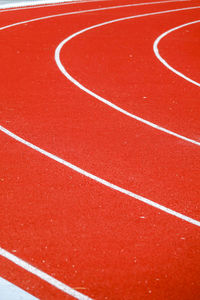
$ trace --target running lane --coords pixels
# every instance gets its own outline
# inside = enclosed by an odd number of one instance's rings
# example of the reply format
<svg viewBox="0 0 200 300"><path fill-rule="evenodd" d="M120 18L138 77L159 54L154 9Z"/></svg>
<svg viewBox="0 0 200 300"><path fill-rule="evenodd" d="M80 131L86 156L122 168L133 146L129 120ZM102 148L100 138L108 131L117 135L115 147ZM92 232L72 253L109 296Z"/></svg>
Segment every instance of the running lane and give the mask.
<svg viewBox="0 0 200 300"><path fill-rule="evenodd" d="M95 299L178 299L199 299L198 263L199 228L162 212L94 182L16 142L2 133L1 137L2 165L2 203L1 216L3 232L1 240L1 246L63 282ZM72 85L59 71L54 61L54 50L65 37L83 28L112 19L142 13L187 7L198 3L193 2L185 4L180 3L139 8L129 8L106 12L61 17L20 26L0 32L4 46L1 50L2 75L1 80L1 105L2 125L31 142L113 183L149 198L154 201L199 220L198 194L199 186L199 147L157 131L123 115L99 102ZM196 139L197 132L192 126L187 132L185 107L188 101L187 92L179 99L177 94L182 92L182 87L189 90L188 84L177 78L156 60L151 46L155 38L164 31L176 25L196 19L199 10L149 17L114 24L91 31L75 39L62 49L61 60L70 73L89 88L128 110L160 125ZM29 288L34 295L43 299L65 299L65 295L42 283L43 288L37 289L36 279L3 261L1 275L25 288ZM170 110L170 95L175 95L180 116L175 110ZM193 118L198 129L199 122L195 116L196 106L192 96L189 102L194 109ZM9 275L6 268L14 270ZM190 85L191 93L195 93ZM20 272L20 278L15 277Z"/></svg>
<svg viewBox="0 0 200 300"><path fill-rule="evenodd" d="M200 26L200 20L196 19L198 20L191 22L183 24L177 28L178 27L172 28L170 32L166 32L166 34L159 42L160 54L166 58L168 65L169 65L182 74L187 77L187 80L191 79L195 85L200 86L200 76L199 72L200 66L200 61L198 53L200 52L199 34Z"/></svg>

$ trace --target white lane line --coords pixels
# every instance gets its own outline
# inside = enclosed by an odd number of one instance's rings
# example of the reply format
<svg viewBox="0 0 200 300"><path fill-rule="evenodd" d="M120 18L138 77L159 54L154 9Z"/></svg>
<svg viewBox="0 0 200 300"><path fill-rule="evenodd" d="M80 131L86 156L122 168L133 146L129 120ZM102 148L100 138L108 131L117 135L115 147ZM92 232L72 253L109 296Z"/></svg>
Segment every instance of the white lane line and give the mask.
<svg viewBox="0 0 200 300"><path fill-rule="evenodd" d="M61 7L68 5L78 4L94 2L100 3L98 2L112 1L110 0L71 0L73 1L65 2L58 2L54 1L48 4L48 2L44 1L45 4L41 5L39 4L35 5L35 1L34 4L32 1L32 5L30 4L28 5L23 5L8 7L7 6L3 7L3 5L0 5L0 13L3 12L14 11L18 10L22 10L26 9L26 10L30 9L39 8L51 7L58 6L63 6ZM193 1L191 0L173 0L176 1ZM25 3L27 4L27 2ZM6 9L7 8L9 9Z"/></svg>
<svg viewBox="0 0 200 300"><path fill-rule="evenodd" d="M172 2L170 1L172 0L168 0L166 1L152 2L146 3L148 2L143 3L135 4L124 5L107 7L105 8L101 8L85 10L69 12L65 13L50 15L44 17L40 17L15 23L1 27L0 26L0 31L24 24L26 24L42 20L45 20L58 17L67 16L71 15L82 14L86 13L103 11L108 10L117 9L126 7L130 7L146 5L160 4L161 3ZM184 10L199 8L200 6L196 6L198 7L193 7L185 8ZM187 0L177 0L179 1L189 1ZM164 11L163 13L167 12L171 12L171 11ZM172 12L174 11L176 11L177 10L172 10ZM176 0L175 0L176 3L178 1ZM173 0L171 1L173 2L175 1ZM182 10L181 8L180 10Z"/></svg>
<svg viewBox="0 0 200 300"><path fill-rule="evenodd" d="M149 205L187 222L200 227L200 222L196 220L172 210L168 208L158 204L148 199L124 189L117 186L107 181L87 172L72 164L34 145L9 131L4 127L0 126L0 130L17 141L50 158L66 166L83 175L112 189L127 195ZM9 260L26 270L47 282L66 293L73 296L75 298L82 300L91 299L86 296L76 291L59 281L45 273L34 267L28 263L15 256L2 248L0 248L0 254ZM35 22L33 21L43 20L60 16L68 15L72 13L65 13L63 14L53 15L17 23L2 27L0 30L6 29L26 23ZM81 13L93 11L95 10L88 10L86 11L82 11ZM200 8L198 7L186 8L189 9ZM166 12L171 12L170 10ZM80 13L79 11L75 13ZM159 13L164 13L163 11Z"/></svg>
<svg viewBox="0 0 200 300"><path fill-rule="evenodd" d="M198 221L182 214L168 208L153 201L132 192L116 185L103 179L84 170L79 167L74 165L67 161L31 143L16 135L5 128L1 126L0 125L0 130L17 141L42 154L66 166L80 174L81 174L97 182L114 190L122 193L138 200L142 202L160 210L166 213L188 222L195 225L200 226L200 221Z"/></svg>
<svg viewBox="0 0 200 300"><path fill-rule="evenodd" d="M134 4L122 5L106 7L94 9L85 10L59 14L53 15L51 15L46 17L38 18L42 20L42 19L53 18L59 16L71 15L78 14L93 12L116 9L120 8L124 8L137 6L141 6L157 4L167 3L182 2L187 2L192 0L166 0L166 1L148 2ZM15 10L30 9L34 8L35 7L29 8L30 7L27 7L23 8L15 9ZM32 19L30 22L37 21L38 19ZM10 10L2 10L0 13L2 13ZM15 22L15 26L17 25L21 25L20 21L19 24ZM24 21L28 23L29 23L29 21L30 20ZM46 5L44 6L39 6L42 7L46 7ZM107 0L103 0L105 1ZM68 2L67 4L69 4Z"/></svg>
<svg viewBox="0 0 200 300"><path fill-rule="evenodd" d="M200 20L197 20L195 21L183 24L179 26L173 28L165 32L158 37L155 41L153 45L153 49L156 56L162 64L163 64L170 70L179 76L191 83L199 87L200 87L200 83L196 81L195 81L190 78L186 76L182 73L175 69L170 65L166 62L166 61L160 54L158 49L158 45L161 40L169 34L172 33L172 32L187 26L198 23L200 22Z"/></svg>
<svg viewBox="0 0 200 300"><path fill-rule="evenodd" d="M0 278L0 299L3 300L39 300L39 299L31 295L25 291L13 284L6 280L1 277Z"/></svg>
<svg viewBox="0 0 200 300"><path fill-rule="evenodd" d="M36 146L16 135L0 125L0 130L16 140L39 152L48 157L53 159L53 160L57 161L79 173L115 190L119 191L123 193L139 200L147 204L157 208L168 213L188 222L199 226L200 222L167 208L152 201L115 185L107 181L87 172L76 166ZM148 121L144 120L139 117L135 116L116 106L110 102L100 97L84 87L80 85L85 91L93 96L100 98L100 101L104 102L110 106L131 117L148 125L157 129L171 134L180 137L176 134ZM104 25L124 20L125 19L130 19L148 16L174 12L186 10L196 9L200 8L200 5L195 7L183 8L157 12L139 15L118 19L92 26L94 28ZM54 15L52 16L42 17L5 26L0 29L1 30L27 23L65 15L72 14L70 13L65 13L63 14ZM56 60L59 65L59 53L64 41L63 41L57 49L56 52ZM75 35L75 36L90 29L92 27L89 27L69 37L65 41L72 38ZM190 141L195 144L200 145L200 143L186 138L181 136L181 138ZM62 72L66 72L68 74L65 70L61 64L61 67ZM71 75L66 75L69 76L71 80ZM72 80L76 82L73 78Z"/></svg>
<svg viewBox="0 0 200 300"><path fill-rule="evenodd" d="M25 270L33 274L39 278L43 280L52 285L63 292L75 298L75 299L84 300L90 300L92 299L75 290L70 287L59 281L53 277L36 268L30 264L21 259L10 253L4 249L0 247L0 255L19 266ZM5 300L1 298L1 294L0 296L0 300ZM18 298L14 298L10 300L15 300Z"/></svg>
<svg viewBox="0 0 200 300"><path fill-rule="evenodd" d="M63 46L71 40L79 35L80 35L90 30L118 22L137 18L156 15L165 14L167 13L185 11L191 9L196 9L200 8L200 6L195 6L197 7L184 8L164 11L145 14L131 16L117 19L105 22L85 28L71 35L62 41L58 46L55 52L55 60L58 66L58 67L65 77L82 90L93 97L107 105L120 112L136 120L145 124L158 130L166 133L188 142L189 142L198 146L200 146L200 142L194 140L187 137L174 132L156 124L144 119L129 112L125 110L106 99L98 95L90 90L79 82L69 74L61 62L60 57L60 53Z"/></svg>
<svg viewBox="0 0 200 300"><path fill-rule="evenodd" d="M96 2L110 1L112 0L83 0L79 1L75 0L74 1L69 3L70 2L65 3L51 4L40 5L24 7L6 9L4 8L0 5L0 9L2 9L2 11L0 11L0 13L9 11L13 11L18 10L39 8L53 6L61 6L68 5L85 3ZM166 3L183 2L189 2L192 0L166 0L164 1L153 2L147 3L136 3L118 6L113 6L114 8L121 7L139 6L146 5L159 4Z"/></svg>

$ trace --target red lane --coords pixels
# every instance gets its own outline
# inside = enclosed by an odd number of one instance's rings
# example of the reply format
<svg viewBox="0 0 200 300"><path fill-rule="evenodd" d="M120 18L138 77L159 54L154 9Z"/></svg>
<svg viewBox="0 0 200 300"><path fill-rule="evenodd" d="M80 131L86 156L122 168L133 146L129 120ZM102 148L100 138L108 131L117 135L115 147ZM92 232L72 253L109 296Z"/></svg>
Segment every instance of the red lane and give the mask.
<svg viewBox="0 0 200 300"><path fill-rule="evenodd" d="M200 127L199 116L199 88L187 83L164 67L154 56L152 46L155 39L168 28L167 21L170 21L170 28L179 23L197 18L197 12L186 12L173 15L148 17L144 20L131 20L98 28L77 37L64 47L61 53L61 61L72 76L85 86L100 95L130 112L178 133L199 140L199 131ZM107 116L100 116L105 122L101 134L98 134L98 140L91 152L93 156L105 166L108 161L112 166L112 170L97 164L91 167L90 163L84 163L85 169L98 173L101 177L105 176L110 180L114 179L118 185L122 185L129 189L133 189L139 193L177 210L194 215L198 218L199 212L199 147L172 137L140 124L136 121L127 118L116 112L122 119L113 125ZM95 104L93 113L88 107L89 114L99 114L99 109L103 108L104 104ZM113 129L115 137L110 144L105 142ZM99 102L95 98L89 97L90 101ZM87 140L88 128L83 140ZM88 101L84 101L86 110ZM109 112L113 109L106 107ZM106 143L106 150L103 149ZM98 120L95 124L102 121Z"/></svg>
<svg viewBox="0 0 200 300"><path fill-rule="evenodd" d="M28 272L12 263L8 260L0 256L0 265L1 269L0 276L15 284L16 286L20 287L28 292L28 293L36 296L40 299L51 299L49 300L58 299L70 300L74 299L74 298L60 291L56 288ZM15 248L13 252L11 251L15 256Z"/></svg>
<svg viewBox="0 0 200 300"><path fill-rule="evenodd" d="M179 29L171 33L161 40L160 45L159 44L160 53L171 66L177 70L181 72L186 76L194 80L200 84L200 76L199 72L200 66L200 61L199 57L200 49L199 35L200 29L200 23L196 23ZM190 97L193 98L198 98L192 94ZM193 105L191 105L191 110L194 110Z"/></svg>
<svg viewBox="0 0 200 300"><path fill-rule="evenodd" d="M200 288L198 279L199 275L199 229L194 226L163 213L128 197L97 184L59 164L48 159L3 135L1 135L1 142L4 146L1 151L5 159L5 164L2 168L4 177L2 182L3 190L1 201L1 246L11 252L59 280L95 299L144 299L148 298L155 299L189 299L187 298L198 299ZM62 299L60 292L49 297L51 291L47 286L42 290L32 285L34 280L25 272L20 274L21 288L31 288L32 293L41 299ZM19 285L18 273L9 274L10 267L6 272L5 267L2 275Z"/></svg>
<svg viewBox="0 0 200 300"><path fill-rule="evenodd" d="M44 7L37 6L29 8L23 9L11 10L13 9L7 10L0 10L0 21L2 25L6 25L10 22L11 23L18 21L27 20L36 17L41 17L45 15L57 14L65 12L70 12L86 10L93 9L97 9L107 7L124 5L135 4L148 3L151 8L152 6L150 3L159 2L159 0L155 1L148 1L134 0L136 1L130 0L106 0L102 1L77 3L71 3L48 6L42 6ZM189 6L193 3L195 3L198 1L191 1L188 3L183 1L177 4L180 6ZM164 6L163 5L162 0L160 5ZM140 9L142 6L137 7ZM118 10L122 10L120 7ZM156 7L157 3L155 6Z"/></svg>
<svg viewBox="0 0 200 300"><path fill-rule="evenodd" d="M37 145L91 172L120 186L128 189L185 214L198 219L199 215L199 162L198 158L200 148L157 131L125 116L104 105L82 92L65 79L58 69L54 61L54 52L56 47L61 40L72 32L90 25L104 20L102 15L93 14L90 19L88 15L82 16L64 17L46 22L42 21L2 32L2 38L5 42L5 49L1 49L1 56L3 60L1 81L3 85L1 90L2 104L2 124ZM70 72L73 67L75 72L80 78L85 74L95 87L94 76L101 83L101 87L107 86L107 91L113 91L111 82L103 76L103 80L95 73L89 73L97 69L97 65L93 66L90 50L95 54L100 47L97 41L93 42L97 47L87 47L87 55L82 44L80 49L80 38L73 41L69 46L69 51L63 51L63 55L68 55L70 60ZM146 111L149 115L148 120L155 116L169 119L169 114L161 109L156 114L150 104ZM111 50L104 58L105 62L109 62L110 69L105 73L109 76L113 63ZM115 24L114 28L117 28L117 37L121 35L120 28L125 29L125 24ZM141 93L141 86L139 83L135 88L133 93ZM7 62L9 58L9 64L15 65L16 71L12 73ZM144 108L139 100L137 110ZM155 16L156 20L162 20L165 16ZM113 79L113 84L118 92L118 85ZM160 68L165 71L164 67L155 59ZM133 68L141 70L139 63ZM101 63L98 69L102 70L102 65L108 65ZM119 94L118 101L119 105L122 98ZM132 22L124 22L128 25L132 26ZM139 24L143 24L144 20L139 20ZM51 35L49 35L49 26L51 26ZM131 95L128 101L133 103ZM109 30L107 26L102 32ZM108 12L104 18L108 18ZM143 83L142 88L147 86ZM148 68L149 64L143 66ZM168 95L166 90L165 98ZM62 57L65 62L66 57ZM157 90L161 88L157 85ZM108 143L111 139L113 143ZM88 57L91 62L87 61ZM133 14L132 10L129 14Z"/></svg>
<svg viewBox="0 0 200 300"><path fill-rule="evenodd" d="M150 16L116 23L91 30L75 38L66 45L63 50L61 59L67 69L72 76L85 86L100 95L130 112L178 133L194 139L199 140L200 123L199 118L200 109L198 100L200 96L199 88L179 77L170 71L158 61L153 52L152 47L155 40L159 35L169 29L177 26L183 23L197 20L200 14L200 9L192 11L180 12L157 16ZM178 69L183 70L189 66L188 76L192 75L192 70L198 74L198 62L190 54L191 63L189 64L189 58L184 61L184 48L181 50L179 45L178 33L173 33L168 42L166 37L161 43L161 53L172 65L178 65ZM196 24L196 45L198 42L198 31L200 25ZM189 47L189 42L181 40L184 47ZM198 51L198 46L192 45L196 52L196 58ZM195 44L195 37L193 33L194 42ZM167 53L169 47L171 50Z"/></svg>
<svg viewBox="0 0 200 300"><path fill-rule="evenodd" d="M2 191L1 210L2 229L1 246L11 252L15 250L15 254L81 292L97 299L168 299L198 299L200 291L198 266L199 256L199 230L194 226L145 205L91 181L52 161L1 134ZM116 112L81 92L64 78L57 69L53 57L56 45L69 34L90 25L124 15L138 13L139 8L119 11L63 18L27 25L0 33L4 46L1 50L1 105L2 125L41 147L121 186L142 194L191 216L199 217L198 199L199 177L198 147L177 140L154 131ZM86 74L88 83L95 84L92 77L98 75L94 63L97 59L97 51L101 49L97 39L90 44L95 35L88 34L85 41L90 43L80 47L81 38L63 51L63 59L67 63L66 55L69 55L71 70L82 78ZM32 278L27 284L27 273L23 272L20 276L22 288L32 287L33 294L42 299L51 299L50 287L38 290L32 286ZM115 62L109 52L104 58L105 62L98 65L100 71L109 62L109 75ZM99 83L110 89L111 85L103 75L103 78L96 77ZM115 26L117 38L122 39L121 30L125 30L125 25ZM19 280L6 273L5 268L2 275L19 285ZM66 299L60 293L52 294L52 299ZM183 7L181 3L168 5L168 8ZM102 31L104 42L108 33L107 29ZM147 12L153 10L145 7L139 12ZM159 5L158 9L166 9L166 5ZM126 52L127 46L119 52ZM14 72L9 66L15 66ZM113 87L117 88L115 80Z"/></svg>
<svg viewBox="0 0 200 300"><path fill-rule="evenodd" d="M134 4L148 3L148 5L142 6L138 6L133 7L135 13L142 11L140 10L149 9L150 11L155 10L159 8L163 9L174 8L199 5L198 0L189 1L166 3L162 3L162 0L160 4L149 4L160 1L146 1L134 0L136 1L130 0L114 0L112 1L108 0L104 0L106 1L101 1L85 3L80 3L64 5L49 6L39 7L35 6L34 8L28 8L20 10L0 11L0 21L1 27L16 22L27 20L34 18L41 17L48 15L80 11L94 9L100 9L100 8L116 6ZM123 9L119 8L117 9L112 9L107 11L109 16L112 17L113 13L115 14L118 12L121 16L121 13L125 12L125 17L131 8ZM105 15L105 11L103 14Z"/></svg>

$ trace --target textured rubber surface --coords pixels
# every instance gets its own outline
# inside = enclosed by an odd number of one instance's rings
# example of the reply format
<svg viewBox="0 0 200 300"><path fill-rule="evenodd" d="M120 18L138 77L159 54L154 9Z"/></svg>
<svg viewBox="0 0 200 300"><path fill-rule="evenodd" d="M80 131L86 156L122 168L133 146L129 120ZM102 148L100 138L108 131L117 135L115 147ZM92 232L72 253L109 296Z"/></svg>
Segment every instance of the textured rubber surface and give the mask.
<svg viewBox="0 0 200 300"><path fill-rule="evenodd" d="M199 299L200 292L199 277L199 228L93 181L12 139L2 132L0 136L2 173L1 178L1 247L46 273L83 294L95 299ZM141 14L198 6L198 1L164 3L105 10L62 16L20 25L0 31L3 46L0 50L1 64L0 92L1 102L1 125L31 143L97 176L197 220L199 216L199 147L156 130L126 116L98 101L78 88L65 78L56 65L54 58L55 49L66 37L85 28L114 19ZM170 71L158 61L153 52L153 44L156 38L164 32L179 25L199 19L199 8L129 20L90 30L72 40L62 48L60 59L71 75L89 89L119 106L150 121L199 141L199 88L186 81ZM198 82L199 23L172 33L160 42L160 53L171 65ZM68 295L2 257L0 262L1 276L42 299L71 299ZM134 3L130 1L106 1L5 12L1 14L1 27L30 19L81 10L87 10Z"/></svg>

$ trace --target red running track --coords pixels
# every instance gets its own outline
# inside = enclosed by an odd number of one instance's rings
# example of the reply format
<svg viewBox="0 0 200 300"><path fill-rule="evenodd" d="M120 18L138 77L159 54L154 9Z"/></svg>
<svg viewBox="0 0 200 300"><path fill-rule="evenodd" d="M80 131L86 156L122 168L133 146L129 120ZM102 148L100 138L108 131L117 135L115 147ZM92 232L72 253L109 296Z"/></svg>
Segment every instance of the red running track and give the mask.
<svg viewBox="0 0 200 300"><path fill-rule="evenodd" d="M1 106L1 126L37 146L105 180L195 220L199 221L200 147L170 135L133 119L106 105L80 89L62 75L55 62L54 53L58 44L68 36L90 26L115 19L170 10L171 12L127 20L99 27L81 34L62 47L60 60L69 73L84 86L127 111L144 119L199 142L200 121L199 88L173 73L158 61L153 51L153 44L156 38L164 32L182 24L198 20L200 9L179 10L198 6L198 1L186 1L143 5L95 11L93 9L132 4L132 1L104 1L98 2L35 8L1 12L0 26L41 17L85 10L94 11L56 17L23 24L2 30L0 54L1 60L0 88ZM80 293L94 299L200 299L199 247L200 239L199 227L94 181L20 143L2 132L0 136L1 149L1 247ZM159 47L160 53L171 66L199 82L199 23L171 33L161 41ZM72 299L68 294L34 275L2 256L0 262L1 276L41 299Z"/></svg>

